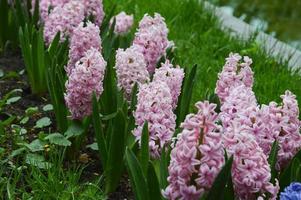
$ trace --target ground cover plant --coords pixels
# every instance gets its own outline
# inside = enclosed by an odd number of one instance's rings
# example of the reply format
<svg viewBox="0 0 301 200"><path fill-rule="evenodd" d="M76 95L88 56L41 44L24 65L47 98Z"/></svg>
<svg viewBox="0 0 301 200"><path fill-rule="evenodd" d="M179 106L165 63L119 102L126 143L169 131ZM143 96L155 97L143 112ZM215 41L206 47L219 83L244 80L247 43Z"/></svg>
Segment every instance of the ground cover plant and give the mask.
<svg viewBox="0 0 301 200"><path fill-rule="evenodd" d="M0 112L1 153L0 190L4 199L185 199L283 199L298 195L298 183L289 183L300 180L300 151L301 144L298 99L301 93L299 86L300 78L298 74L289 70L284 62L280 64L263 52L253 40L245 42L231 37L219 29L218 21L195 0L181 1L177 0L161 1L101 1L95 0L75 1L34 1L14 2L1 0L1 5L5 5L6 26L18 28L18 36L13 36L11 28L1 29L1 45L2 55Z"/></svg>

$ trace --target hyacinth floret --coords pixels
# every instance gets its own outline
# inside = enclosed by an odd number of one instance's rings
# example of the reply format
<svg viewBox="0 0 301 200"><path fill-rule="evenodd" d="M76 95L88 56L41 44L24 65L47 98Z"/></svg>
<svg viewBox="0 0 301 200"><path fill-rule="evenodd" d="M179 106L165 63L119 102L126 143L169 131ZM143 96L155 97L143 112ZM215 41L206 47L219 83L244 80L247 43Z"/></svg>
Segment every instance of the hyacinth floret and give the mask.
<svg viewBox="0 0 301 200"><path fill-rule="evenodd" d="M70 44L69 55L69 59L68 64L66 70L68 75L70 75L72 70L73 69L75 64L78 60L84 56L85 52L92 48L97 49L95 50L101 51L101 43L100 32L99 27L94 24L88 21L85 25L82 21L74 30L71 39Z"/></svg>
<svg viewBox="0 0 301 200"><path fill-rule="evenodd" d="M118 35L123 35L129 32L133 25L134 19L133 15L128 15L123 11L121 12L115 16L110 20L110 25L111 27L115 18L115 22L114 33Z"/></svg>
<svg viewBox="0 0 301 200"><path fill-rule="evenodd" d="M174 67L173 66L170 62L170 61L167 60L166 62L161 64L161 67L155 70L155 73L153 79L155 81L159 80L165 82L168 86L170 89L173 101L172 106L174 110L177 106L178 98L181 92L182 83L184 78L184 70L178 66Z"/></svg>
<svg viewBox="0 0 301 200"><path fill-rule="evenodd" d="M221 73L218 74L218 80L216 86L215 92L218 96L220 99L221 103L223 103L230 92L233 88L243 84L247 87L252 87L253 85L253 72L251 68L252 61L249 57L245 56L243 58L243 62L241 62L241 58L242 58L239 54L235 53L236 54L230 53L228 58L226 58L226 62Z"/></svg>
<svg viewBox="0 0 301 200"><path fill-rule="evenodd" d="M103 4L102 0L82 0L83 3L85 8L85 16L89 19L91 19L92 18L94 23L98 26L100 26L101 25L105 15L103 8Z"/></svg>
<svg viewBox="0 0 301 200"><path fill-rule="evenodd" d="M61 34L61 42L65 40L67 37L71 37L74 29L84 20L84 5L79 1L71 1L61 6L56 6L50 14L45 22L44 31L44 39L46 43L46 44L50 44L54 38L57 33L60 32Z"/></svg>
<svg viewBox="0 0 301 200"><path fill-rule="evenodd" d="M280 200L300 200L301 198L301 183L297 182L292 182L290 185L285 188L283 192L281 192L280 196Z"/></svg>
<svg viewBox="0 0 301 200"><path fill-rule="evenodd" d="M210 189L216 177L223 166L225 161L224 158L224 152L222 142L221 127L216 124L216 121L218 116L216 112L215 113L216 104L210 104L208 101L195 103L198 110L198 114L191 114L187 115L185 121L181 124L182 132L178 134L176 144L171 153L171 160L168 168L169 174L168 179L169 185L162 193L165 198L173 200L177 199L192 200L199 199L204 193Z"/></svg>
<svg viewBox="0 0 301 200"><path fill-rule="evenodd" d="M159 13L155 13L154 17L150 17L147 13L139 23L139 27L135 35L134 39L133 44L138 46L141 53L144 55L149 73L154 73L157 63L162 56L164 56L169 43L167 36L168 34L168 29L166 25L165 20Z"/></svg>
<svg viewBox="0 0 301 200"><path fill-rule="evenodd" d="M227 127L234 121L246 127L255 138L265 155L269 156L274 141L277 140L279 144L278 158L276 167L279 170L283 169L301 148L301 137L299 133L300 127L300 122L298 118L299 112L298 104L295 96L290 91L286 91L281 97L283 101L282 105L278 106L277 102L271 102L267 105L258 106L256 100L254 92L248 87L241 85L232 89L222 105L221 108L220 118L224 127Z"/></svg>
<svg viewBox="0 0 301 200"><path fill-rule="evenodd" d="M66 87L65 102L71 113L71 119L82 119L86 116L89 116L92 112L92 100L93 92L95 92L97 98L102 94L103 90L103 81L106 65L107 64L100 53L97 49L92 48L86 52L84 57L81 58L75 65L74 69L70 75L68 80L66 83Z"/></svg>
<svg viewBox="0 0 301 200"><path fill-rule="evenodd" d="M118 49L116 53L116 63L115 65L118 82L118 86L119 88L124 90L125 96L128 100L130 100L133 87L134 87L135 83L139 84L143 84L149 82L150 78L147 70L146 65L144 58L144 56L139 52L135 46L131 46L125 50L121 49Z"/></svg>
<svg viewBox="0 0 301 200"><path fill-rule="evenodd" d="M240 199L256 199L257 195L260 195L264 197L266 193L270 194L272 199L276 199L279 188L277 179L275 187L271 182L271 170L266 156L263 151L259 146L254 137L250 132L248 128L235 121L233 121L230 126L225 129L223 136L223 143L228 155L229 156L233 155L234 160L233 161L231 174L235 192L239 200Z"/></svg>
<svg viewBox="0 0 301 200"><path fill-rule="evenodd" d="M133 133L136 137L136 138L140 143L143 126L146 121L148 122L149 137L150 139L149 143L150 153L152 158L158 158L163 150L165 150L167 144L171 142L172 137L175 130L176 122L175 123L176 117L172 109L172 98L169 87L163 82L159 81L155 81L147 84L141 84L137 96L137 107L134 113L136 127Z"/></svg>
<svg viewBox="0 0 301 200"><path fill-rule="evenodd" d="M57 6L62 6L70 0L40 0L39 3L39 10L41 21L44 22L47 20L48 16L52 9L56 7ZM31 11L32 13L34 12L35 4L36 0L32 0L32 7Z"/></svg>
<svg viewBox="0 0 301 200"><path fill-rule="evenodd" d="M299 118L299 110L298 103L294 94L287 90L284 95L280 95L282 99L281 114L278 115L281 117L275 124L279 123L281 125L281 129L279 135L277 139L279 143L280 147L278 154L278 158L277 165L278 169L285 167L294 156L301 148L300 122Z"/></svg>

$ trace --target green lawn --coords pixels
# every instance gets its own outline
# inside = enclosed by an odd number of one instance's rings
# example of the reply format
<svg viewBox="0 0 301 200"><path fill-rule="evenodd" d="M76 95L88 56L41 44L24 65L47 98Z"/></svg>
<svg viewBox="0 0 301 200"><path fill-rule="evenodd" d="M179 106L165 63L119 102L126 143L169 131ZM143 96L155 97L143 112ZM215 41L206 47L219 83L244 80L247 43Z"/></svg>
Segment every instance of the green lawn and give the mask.
<svg viewBox="0 0 301 200"><path fill-rule="evenodd" d="M184 67L186 66L190 67L198 63L197 87L194 92L193 102L206 99L208 95L213 94L217 78L217 73L221 70L226 58L230 52L237 52L243 55L247 55L253 59L253 69L255 73L255 81L254 88L257 98L260 103L267 103L273 100L279 101L279 97L286 89L290 90L297 95L299 102L301 102L301 77L287 69L286 61L280 64L263 52L259 45L255 41L251 40L244 42L237 38L231 38L228 33L221 31L218 21L211 13L203 9L202 5L199 4L197 0L135 0L103 0L107 11L113 4L117 2L117 12L124 10L129 13L134 13L136 23L140 20L145 13L153 14L155 12L160 13L165 19L170 31L169 35L169 39L174 41L177 47L177 52L178 64Z"/></svg>

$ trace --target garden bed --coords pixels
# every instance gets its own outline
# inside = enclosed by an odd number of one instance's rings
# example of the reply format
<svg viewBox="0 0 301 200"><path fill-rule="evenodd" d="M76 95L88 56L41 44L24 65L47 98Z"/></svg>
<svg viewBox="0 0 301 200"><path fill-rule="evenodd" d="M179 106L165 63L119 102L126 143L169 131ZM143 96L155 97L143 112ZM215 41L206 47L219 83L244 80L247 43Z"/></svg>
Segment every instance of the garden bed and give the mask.
<svg viewBox="0 0 301 200"><path fill-rule="evenodd" d="M0 69L3 74L0 78L0 99L5 101L0 110L0 121L5 123L4 127L0 127L0 179L0 195L5 199L128 199L134 199L134 191L130 184L131 175L124 169L116 190L107 195L105 190L106 184L103 169L98 151L95 147L95 131L92 125L88 127L87 135L78 153L71 159L64 159L69 140L46 139L48 134L59 132L54 110L48 93L41 95L33 95L30 87L21 52L17 50L8 50L0 56ZM213 103L220 104L215 92L216 83L218 79L218 73L222 71L225 59L231 52L236 52L242 55L247 55L253 59L252 69L254 73L255 80L253 88L259 104L267 104L271 101L281 102L280 95L289 90L294 93L301 103L301 77L296 72L292 72L287 66L286 61L278 62L262 50L259 44L252 39L245 41L231 37L229 32L221 30L218 20L196 0L170 0L166 1L156 0L152 1L146 0L133 1L127 0L120 2L116 0L103 0L105 13L109 13L115 2L117 6L114 14L125 11L134 15L135 23L130 33L130 38L134 37L138 23L146 13L159 13L165 18L169 33L168 40L173 40L176 47L174 59L175 63L190 70L197 63L197 71L191 104L189 108L191 112L195 110L194 105L197 101L209 100ZM133 152L138 154L137 144L132 146ZM23 154L26 148L31 151L27 154ZM40 138L42 142L32 143ZM37 152L43 158L35 156ZM40 163L31 162L31 160L39 161ZM4 96L10 92L10 96Z"/></svg>

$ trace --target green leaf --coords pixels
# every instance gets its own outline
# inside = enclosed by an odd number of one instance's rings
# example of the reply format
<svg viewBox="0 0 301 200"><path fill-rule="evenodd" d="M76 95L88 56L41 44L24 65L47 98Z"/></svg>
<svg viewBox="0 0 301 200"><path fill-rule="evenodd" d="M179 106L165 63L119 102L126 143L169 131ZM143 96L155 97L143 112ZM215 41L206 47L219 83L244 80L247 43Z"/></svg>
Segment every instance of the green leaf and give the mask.
<svg viewBox="0 0 301 200"><path fill-rule="evenodd" d="M25 158L26 163L31 165L34 166L35 166L42 169L47 169L51 167L52 166L51 163L47 162L46 162L44 157L38 154L33 154L31 153L26 155L26 160Z"/></svg>
<svg viewBox="0 0 301 200"><path fill-rule="evenodd" d="M230 157L230 158L226 163L217 176L206 198L206 199L210 200L214 199L215 200L223 200L224 198L225 193L226 185L228 181L231 176L231 171L233 160L233 156Z"/></svg>
<svg viewBox="0 0 301 200"><path fill-rule="evenodd" d="M13 150L9 156L9 159L11 159L17 156L22 154L22 153L26 151L26 148L25 147L21 147L21 148L14 150Z"/></svg>
<svg viewBox="0 0 301 200"><path fill-rule="evenodd" d="M153 165L150 161L148 167L147 181L149 189L149 199L151 200L155 199L158 200L162 199L160 188L160 185Z"/></svg>
<svg viewBox="0 0 301 200"><path fill-rule="evenodd" d="M167 184L168 170L168 166L170 155L169 157L171 149L170 151L170 149L167 151L162 151L160 163L160 175L159 173L160 177L160 184L161 188L166 188L168 183Z"/></svg>
<svg viewBox="0 0 301 200"><path fill-rule="evenodd" d="M140 162L142 169L142 170L145 176L147 176L149 160L150 156L149 155L149 134L148 127L148 123L147 120L144 124L142 132L141 141L140 161Z"/></svg>
<svg viewBox="0 0 301 200"><path fill-rule="evenodd" d="M98 145L96 142L93 143L85 146L88 148L92 148L90 149L97 151L99 150Z"/></svg>
<svg viewBox="0 0 301 200"><path fill-rule="evenodd" d="M22 124L26 124L29 120L29 117L25 116L27 117L21 118L23 119L19 122Z"/></svg>
<svg viewBox="0 0 301 200"><path fill-rule="evenodd" d="M0 147L0 157L4 154L5 150L4 148Z"/></svg>
<svg viewBox="0 0 301 200"><path fill-rule="evenodd" d="M106 166L107 159L107 155L108 156L106 143L102 126L101 121L99 114L99 110L98 103L95 93L93 95L93 110L92 117L94 130L100 156L103 166Z"/></svg>
<svg viewBox="0 0 301 200"><path fill-rule="evenodd" d="M47 112L48 111L52 111L53 109L53 105L52 104L48 104L44 106L43 105L43 109L42 107L43 111Z"/></svg>
<svg viewBox="0 0 301 200"><path fill-rule="evenodd" d="M1 68L0 70L0 77L1 79L4 75L4 72Z"/></svg>
<svg viewBox="0 0 301 200"><path fill-rule="evenodd" d="M57 133L53 133L51 134L46 137L45 138L47 141L48 139L51 144L55 144L61 146L71 146L71 142L62 135L63 134Z"/></svg>
<svg viewBox="0 0 301 200"><path fill-rule="evenodd" d="M39 111L38 107L30 107L26 109L25 112L27 116L30 116L38 112Z"/></svg>
<svg viewBox="0 0 301 200"><path fill-rule="evenodd" d="M72 121L71 125L69 126L67 130L64 134L68 140L68 138L69 138L78 136L82 134L83 132L84 134L84 128L81 123L80 123L76 121Z"/></svg>
<svg viewBox="0 0 301 200"><path fill-rule="evenodd" d="M279 149L278 142L279 141L275 140L272 146L268 160L271 170L271 179L272 183L275 183L276 173L277 175L277 170L275 169L277 160L278 150Z"/></svg>
<svg viewBox="0 0 301 200"><path fill-rule="evenodd" d="M294 158L292 161L291 174L291 182L300 182L300 176L299 178L300 172L300 167L301 163L299 159L298 158Z"/></svg>
<svg viewBox="0 0 301 200"><path fill-rule="evenodd" d="M23 144L23 145L27 147L31 152L36 152L45 150L44 149L44 147L46 143L42 141L39 139L35 139L35 140L30 143L31 144L25 144L27 143Z"/></svg>
<svg viewBox="0 0 301 200"><path fill-rule="evenodd" d="M36 122L36 124L34 128L43 128L48 126L51 125L52 122L51 121L49 117L44 117L40 119Z"/></svg>
<svg viewBox="0 0 301 200"><path fill-rule="evenodd" d="M125 154L128 170L130 177L131 184L136 198L138 200L148 200L149 198L148 193L149 195L148 188L149 188L145 177L142 170L141 166L133 152L129 149L127 147L126 152L126 154Z"/></svg>
<svg viewBox="0 0 301 200"><path fill-rule="evenodd" d="M189 111L190 104L192 96L193 89L196 81L196 79L197 65L194 65L189 74L187 72L184 79L182 87L182 91L179 98L178 103L177 110L176 108L177 120L177 125L184 121L185 118Z"/></svg>
<svg viewBox="0 0 301 200"><path fill-rule="evenodd" d="M108 154L108 158L105 169L106 185L105 189L107 194L113 191L114 191L118 184L121 177L123 171L124 165L123 159L125 150L125 143L126 125L127 127L125 115L123 114L121 110L118 110L118 113L116 117L112 120L113 122L112 132L108 135L110 135L110 142Z"/></svg>
<svg viewBox="0 0 301 200"><path fill-rule="evenodd" d="M130 107L133 112L136 108L137 100L138 87L138 84L136 82L132 90L131 95L131 107Z"/></svg>
<svg viewBox="0 0 301 200"><path fill-rule="evenodd" d="M13 97L8 99L6 103L8 105L9 105L16 102L20 100L22 98L19 96L15 97Z"/></svg>

